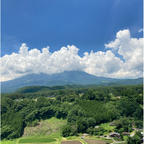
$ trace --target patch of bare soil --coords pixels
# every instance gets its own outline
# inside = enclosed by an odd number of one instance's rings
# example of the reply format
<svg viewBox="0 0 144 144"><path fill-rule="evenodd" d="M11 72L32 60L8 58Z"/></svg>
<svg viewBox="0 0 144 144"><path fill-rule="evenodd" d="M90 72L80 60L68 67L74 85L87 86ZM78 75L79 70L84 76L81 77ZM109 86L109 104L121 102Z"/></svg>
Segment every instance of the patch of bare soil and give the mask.
<svg viewBox="0 0 144 144"><path fill-rule="evenodd" d="M62 144L83 144L79 141L64 141L62 142L60 143Z"/></svg>
<svg viewBox="0 0 144 144"><path fill-rule="evenodd" d="M40 123L36 126L34 127L26 127L24 130L24 132L23 136L28 136L41 135L39 134L43 135L41 134L45 135L48 135L52 133L52 129L50 128L49 124L46 123L48 122L43 121L42 122L38 122Z"/></svg>
<svg viewBox="0 0 144 144"><path fill-rule="evenodd" d="M106 144L106 142L101 140L95 140L89 139L85 139L85 141L89 144Z"/></svg>

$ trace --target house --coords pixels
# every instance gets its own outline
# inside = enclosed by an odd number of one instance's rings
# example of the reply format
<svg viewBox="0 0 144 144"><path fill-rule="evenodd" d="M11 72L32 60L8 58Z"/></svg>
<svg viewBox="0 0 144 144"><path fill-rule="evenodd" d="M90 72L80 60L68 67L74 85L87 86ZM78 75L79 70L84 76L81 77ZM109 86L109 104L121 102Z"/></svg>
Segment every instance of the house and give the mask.
<svg viewBox="0 0 144 144"><path fill-rule="evenodd" d="M95 126L96 129L100 127L99 126Z"/></svg>
<svg viewBox="0 0 144 144"><path fill-rule="evenodd" d="M126 132L122 132L122 135L125 135L130 136L130 133Z"/></svg>
<svg viewBox="0 0 144 144"><path fill-rule="evenodd" d="M90 134L84 133L81 137L81 139L84 139L85 137L89 135Z"/></svg>
<svg viewBox="0 0 144 144"><path fill-rule="evenodd" d="M108 135L111 137L115 137L120 138L120 134L115 132L113 132Z"/></svg>
<svg viewBox="0 0 144 144"><path fill-rule="evenodd" d="M116 122L112 122L108 125L113 126L117 125L114 123Z"/></svg>
<svg viewBox="0 0 144 144"><path fill-rule="evenodd" d="M117 95L117 99L120 99L122 97L118 96Z"/></svg>
<svg viewBox="0 0 144 144"><path fill-rule="evenodd" d="M84 133L83 136L88 136L90 134Z"/></svg>

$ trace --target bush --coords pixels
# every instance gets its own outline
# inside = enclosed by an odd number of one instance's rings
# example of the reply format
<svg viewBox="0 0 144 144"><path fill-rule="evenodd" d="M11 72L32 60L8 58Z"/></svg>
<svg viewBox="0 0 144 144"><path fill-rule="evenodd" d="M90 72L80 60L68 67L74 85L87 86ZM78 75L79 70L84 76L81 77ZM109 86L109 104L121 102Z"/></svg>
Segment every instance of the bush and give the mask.
<svg viewBox="0 0 144 144"><path fill-rule="evenodd" d="M98 135L99 136L105 134L103 133L107 131L103 128L101 127L97 128L95 128L93 133L94 135Z"/></svg>
<svg viewBox="0 0 144 144"><path fill-rule="evenodd" d="M128 137L127 143L130 144L141 144L142 142L142 137L143 137L141 133L139 132L138 132L132 137Z"/></svg>
<svg viewBox="0 0 144 144"><path fill-rule="evenodd" d="M37 126L39 124L39 120L35 120L31 122L29 122L28 121L27 126L32 127Z"/></svg>
<svg viewBox="0 0 144 144"><path fill-rule="evenodd" d="M143 121L139 120L135 121L135 126L140 129L144 128L143 127Z"/></svg>
<svg viewBox="0 0 144 144"><path fill-rule="evenodd" d="M62 136L65 137L72 136L77 134L77 129L75 125L69 126L71 125L67 125L63 127L62 132Z"/></svg>
<svg viewBox="0 0 144 144"><path fill-rule="evenodd" d="M125 117L123 118L122 118L119 120L115 121L116 127L116 131L120 133L125 132L131 132L132 130L132 120L129 119Z"/></svg>

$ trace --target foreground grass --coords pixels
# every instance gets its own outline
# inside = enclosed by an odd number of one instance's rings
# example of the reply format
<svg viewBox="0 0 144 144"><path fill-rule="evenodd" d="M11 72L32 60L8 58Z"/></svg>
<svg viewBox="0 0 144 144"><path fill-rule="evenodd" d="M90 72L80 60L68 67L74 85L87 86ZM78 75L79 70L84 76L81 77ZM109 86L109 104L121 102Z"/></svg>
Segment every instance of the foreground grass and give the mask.
<svg viewBox="0 0 144 144"><path fill-rule="evenodd" d="M34 138L24 138L26 139L21 139L20 138L19 143L48 143L56 141L55 139L45 138L38 138L32 139Z"/></svg>
<svg viewBox="0 0 144 144"><path fill-rule="evenodd" d="M83 144L87 144L87 142L83 139L81 139L81 136L73 136L65 138L54 134L49 136L44 136L36 137L38 136L28 137L23 137L16 140L18 141L14 140L16 141L4 141L0 144L61 144L61 141L68 141L66 140L74 141L72 140L76 141L75 140L79 141ZM107 139L103 138L102 138L95 136L88 136L84 138L87 139L100 140L108 143L112 143L114 141L110 140Z"/></svg>
<svg viewBox="0 0 144 144"><path fill-rule="evenodd" d="M66 140L74 141L72 140L76 141L75 140L79 141L83 144L87 144L87 142L83 139L81 139L81 136L73 136L65 138L63 137L56 137L56 135L50 135L52 136L36 137L37 136L33 137L28 137L20 138L14 141L4 141L0 144L61 144L61 141L68 141ZM106 139L97 137L95 136L89 136L84 139L87 139L100 140L108 143L112 143L114 141Z"/></svg>
<svg viewBox="0 0 144 144"><path fill-rule="evenodd" d="M1 141L0 144L17 144L17 140L3 140L5 141Z"/></svg>

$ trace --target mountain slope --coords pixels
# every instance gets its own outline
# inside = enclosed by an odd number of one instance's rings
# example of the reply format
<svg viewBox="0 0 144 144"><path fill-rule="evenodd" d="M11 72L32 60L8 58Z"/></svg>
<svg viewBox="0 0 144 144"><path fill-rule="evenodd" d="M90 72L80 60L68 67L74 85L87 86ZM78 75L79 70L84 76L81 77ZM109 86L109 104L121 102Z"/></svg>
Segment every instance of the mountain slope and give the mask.
<svg viewBox="0 0 144 144"><path fill-rule="evenodd" d="M142 82L142 78L136 79L116 79L101 77L97 77L84 72L78 71L66 71L62 73L54 74L50 75L41 73L42 74L32 74L28 75L18 78L4 82L1 83L2 89L1 89L3 93L8 92L12 92L18 89L19 88L27 86L48 86L65 85L75 84L78 85L88 85L92 84L101 85L107 85L112 84L110 85L119 84L141 84Z"/></svg>

